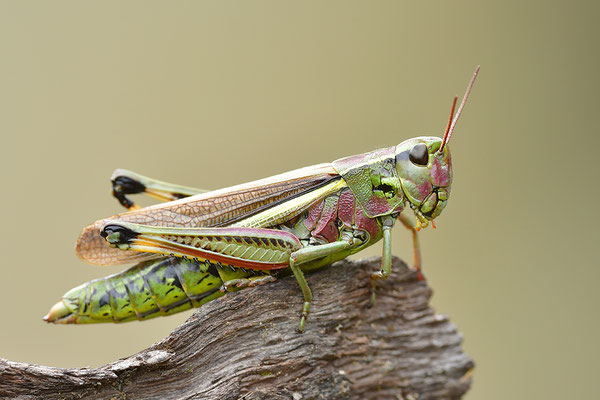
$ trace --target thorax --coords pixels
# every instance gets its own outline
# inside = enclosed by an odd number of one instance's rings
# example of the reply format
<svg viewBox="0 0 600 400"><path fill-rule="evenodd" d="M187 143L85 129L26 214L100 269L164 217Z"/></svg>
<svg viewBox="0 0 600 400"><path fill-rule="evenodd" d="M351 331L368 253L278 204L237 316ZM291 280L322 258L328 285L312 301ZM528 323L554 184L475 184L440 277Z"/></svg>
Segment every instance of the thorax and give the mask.
<svg viewBox="0 0 600 400"><path fill-rule="evenodd" d="M376 242L382 237L381 224L378 218L369 218L349 188L346 187L317 201L294 220L279 228L288 230L295 234L305 246L330 243L340 240L343 234L364 238L365 243L357 251Z"/></svg>

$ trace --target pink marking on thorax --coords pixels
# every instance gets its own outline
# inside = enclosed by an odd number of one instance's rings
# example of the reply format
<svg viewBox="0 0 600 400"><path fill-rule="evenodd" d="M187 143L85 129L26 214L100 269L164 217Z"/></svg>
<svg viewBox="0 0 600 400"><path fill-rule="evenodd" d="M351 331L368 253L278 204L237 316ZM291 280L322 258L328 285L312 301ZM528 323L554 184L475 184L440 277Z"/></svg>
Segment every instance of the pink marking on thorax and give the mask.
<svg viewBox="0 0 600 400"><path fill-rule="evenodd" d="M323 239L330 243L335 241L338 239L339 233L337 226L338 198L333 196L331 196L323 201L323 208L317 225L311 234L317 238Z"/></svg>
<svg viewBox="0 0 600 400"><path fill-rule="evenodd" d="M358 203L350 189L345 189L340 192L338 200L333 202L334 197L330 197L321 201L314 205L309 210L308 215L304 222L305 227L310 230L312 236L330 243L338 240L340 234L337 223L338 219L346 229L356 229L365 231L373 238L380 234L381 229L376 219L367 217L363 209Z"/></svg>
<svg viewBox="0 0 600 400"><path fill-rule="evenodd" d="M365 206L366 210L372 215L379 215L390 211L390 205L387 199L382 197L378 197L372 196L368 202Z"/></svg>
<svg viewBox="0 0 600 400"><path fill-rule="evenodd" d="M338 205L338 217L343 223L345 227L351 228L354 224L354 218L355 198L350 189L345 187L340 194Z"/></svg>
<svg viewBox="0 0 600 400"><path fill-rule="evenodd" d="M355 208L355 225L357 229L363 230L369 233L371 239L377 236L381 229L376 219L367 217L362 208L358 204Z"/></svg>
<svg viewBox="0 0 600 400"><path fill-rule="evenodd" d="M310 207L309 212L307 217L304 221L304 224L307 229L311 231L315 228L319 220L324 205L324 201L321 201Z"/></svg>

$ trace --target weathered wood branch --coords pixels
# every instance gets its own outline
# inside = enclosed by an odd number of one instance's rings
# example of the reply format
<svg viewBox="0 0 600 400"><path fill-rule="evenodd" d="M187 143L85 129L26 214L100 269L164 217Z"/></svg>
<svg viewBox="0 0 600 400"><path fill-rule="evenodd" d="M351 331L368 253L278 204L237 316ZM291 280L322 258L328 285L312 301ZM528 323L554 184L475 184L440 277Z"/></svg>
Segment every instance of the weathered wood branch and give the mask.
<svg viewBox="0 0 600 400"><path fill-rule="evenodd" d="M461 351L461 335L445 316L436 315L428 304L432 291L400 260L395 258L391 278L378 282L376 306L370 309L369 274L379 268L380 258L371 258L355 262L343 261L307 277L315 297L305 334L296 333L302 295L293 277L281 279L275 283L230 294L202 307L166 338L142 352L99 368L61 369L0 360L0 397L59 399L244 399L248 400L269 399L458 399L469 389L474 362Z"/></svg>

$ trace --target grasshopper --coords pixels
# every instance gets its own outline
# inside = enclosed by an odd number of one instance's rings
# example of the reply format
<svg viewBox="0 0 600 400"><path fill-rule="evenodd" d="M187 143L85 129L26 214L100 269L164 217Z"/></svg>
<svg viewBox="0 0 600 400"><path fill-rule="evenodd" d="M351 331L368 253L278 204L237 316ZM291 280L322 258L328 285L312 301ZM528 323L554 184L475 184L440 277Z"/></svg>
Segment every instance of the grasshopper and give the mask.
<svg viewBox="0 0 600 400"><path fill-rule="evenodd" d="M200 306L231 291L272 282L284 273L291 271L299 283L304 299L298 330L303 333L313 297L303 273L331 264L384 239L381 270L371 274L372 298L374 303L376 281L391 273L391 230L397 220L412 232L415 266L421 279L421 260L417 232L438 217L447 204L452 178L452 164L448 143L479 71L477 66L455 116L456 96L443 137L416 137L394 146L296 170L264 179L215 191L207 191L166 183L124 170L116 170L112 177L113 194L129 211L98 221L84 229L77 242L76 253L85 261L99 265L138 264L120 273L86 283L67 292L43 319L48 322L68 324L143 320ZM167 202L141 209L126 196L143 193ZM407 204L414 213L416 225L403 213Z"/></svg>

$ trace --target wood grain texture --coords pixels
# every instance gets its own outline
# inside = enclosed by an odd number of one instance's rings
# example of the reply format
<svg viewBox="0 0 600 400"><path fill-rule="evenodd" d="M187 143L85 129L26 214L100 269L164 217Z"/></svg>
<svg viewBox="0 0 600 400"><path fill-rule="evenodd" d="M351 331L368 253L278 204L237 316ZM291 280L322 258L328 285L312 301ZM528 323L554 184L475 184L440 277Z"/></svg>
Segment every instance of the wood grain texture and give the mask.
<svg viewBox="0 0 600 400"><path fill-rule="evenodd" d="M379 268L380 258L371 258L358 261L341 261L326 269L309 275L307 279L315 295L305 334L296 333L302 302L301 291L292 276L271 284L234 293L204 305L167 337L142 352L99 368L61 369L0 360L0 397L27 399L213 399L226 400L291 399L295 400L322 399L459 399L469 389L474 362L461 351L462 336L445 316L435 314L428 304L432 291L401 260L394 258L391 278L378 281L376 306L370 309L369 274Z"/></svg>

